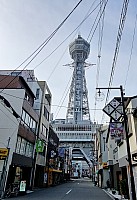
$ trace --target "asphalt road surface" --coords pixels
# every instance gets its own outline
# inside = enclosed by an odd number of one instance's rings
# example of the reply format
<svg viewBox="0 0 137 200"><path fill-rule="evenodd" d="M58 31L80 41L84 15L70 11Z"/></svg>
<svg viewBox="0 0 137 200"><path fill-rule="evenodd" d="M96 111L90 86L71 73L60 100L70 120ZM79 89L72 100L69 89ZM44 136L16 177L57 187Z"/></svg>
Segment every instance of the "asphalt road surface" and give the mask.
<svg viewBox="0 0 137 200"><path fill-rule="evenodd" d="M87 179L78 179L76 180L72 180L68 182L57 186L46 188L40 189L36 189L32 192L23 196L19 196L10 198L8 199L15 200L31 200L29 199L38 200L111 200L111 198L100 188L99 188L92 183L91 180Z"/></svg>

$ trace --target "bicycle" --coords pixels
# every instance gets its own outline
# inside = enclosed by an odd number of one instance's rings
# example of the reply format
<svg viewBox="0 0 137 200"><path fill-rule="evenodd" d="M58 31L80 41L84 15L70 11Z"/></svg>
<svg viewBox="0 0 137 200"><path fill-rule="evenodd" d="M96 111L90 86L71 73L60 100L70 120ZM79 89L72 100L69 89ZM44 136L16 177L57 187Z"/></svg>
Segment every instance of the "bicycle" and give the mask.
<svg viewBox="0 0 137 200"><path fill-rule="evenodd" d="M8 189L5 190L4 197L7 198L8 198L12 196L18 196L19 192L19 184L17 183L13 183L9 185Z"/></svg>

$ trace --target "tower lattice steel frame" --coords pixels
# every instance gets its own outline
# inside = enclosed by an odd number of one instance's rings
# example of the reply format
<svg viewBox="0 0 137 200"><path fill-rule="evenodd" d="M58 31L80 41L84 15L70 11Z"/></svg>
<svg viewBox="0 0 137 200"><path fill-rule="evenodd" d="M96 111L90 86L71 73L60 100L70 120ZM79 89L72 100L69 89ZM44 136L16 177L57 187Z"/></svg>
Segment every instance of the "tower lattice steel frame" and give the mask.
<svg viewBox="0 0 137 200"><path fill-rule="evenodd" d="M87 59L90 52L90 44L79 35L78 34L78 38L73 42L69 45L69 50L71 57L74 61L72 66L74 67L73 75L70 89L68 106L66 118L67 122L72 122L76 124L80 123L84 120L90 121L90 116L88 100L88 93L86 85L85 71L85 67L86 65L85 60Z"/></svg>

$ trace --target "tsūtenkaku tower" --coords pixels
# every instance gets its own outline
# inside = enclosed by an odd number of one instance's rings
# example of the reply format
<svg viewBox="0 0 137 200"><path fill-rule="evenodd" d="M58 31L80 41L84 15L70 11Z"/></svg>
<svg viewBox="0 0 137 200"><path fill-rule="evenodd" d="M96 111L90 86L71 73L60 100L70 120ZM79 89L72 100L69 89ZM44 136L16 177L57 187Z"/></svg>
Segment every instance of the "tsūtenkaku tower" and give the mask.
<svg viewBox="0 0 137 200"><path fill-rule="evenodd" d="M68 123L70 122L75 124L79 124L80 123L84 120L90 121L90 117L88 101L88 92L86 87L85 70L85 61L88 57L90 50L90 44L79 35L78 34L78 38L73 42L69 45L69 51L72 59L74 60L73 65L74 69L73 74L71 86L70 88L69 99L67 114L66 118Z"/></svg>
<svg viewBox="0 0 137 200"><path fill-rule="evenodd" d="M79 35L78 34L78 38L73 41L69 46L69 50L71 57L74 61L71 66L74 68L70 89L68 107L67 112L66 119L55 119L52 124L52 126L59 137L60 145L59 149L63 149L65 148L69 150L69 157L71 160L73 170L71 172L71 177L75 176L78 166L82 170L86 170L88 169L91 174L91 169L93 164L92 157L91 153L94 148L94 145L96 130L98 126L95 122L91 122L90 117L88 101L88 92L86 87L85 68L88 65L84 62L88 57L90 50L90 44ZM69 172L69 168L64 168L68 169Z"/></svg>

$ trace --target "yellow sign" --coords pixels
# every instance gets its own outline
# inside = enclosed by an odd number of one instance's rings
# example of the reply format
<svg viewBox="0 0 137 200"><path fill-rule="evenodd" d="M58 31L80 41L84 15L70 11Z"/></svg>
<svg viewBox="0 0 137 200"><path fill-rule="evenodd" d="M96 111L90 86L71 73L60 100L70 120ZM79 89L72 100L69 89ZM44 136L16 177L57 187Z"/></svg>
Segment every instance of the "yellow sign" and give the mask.
<svg viewBox="0 0 137 200"><path fill-rule="evenodd" d="M5 160L7 158L5 156L1 156L0 154L0 160Z"/></svg>
<svg viewBox="0 0 137 200"><path fill-rule="evenodd" d="M7 157L8 155L8 149L6 148L0 148L0 157Z"/></svg>
<svg viewBox="0 0 137 200"><path fill-rule="evenodd" d="M105 163L101 163L103 164L103 168L108 168L107 162L103 162Z"/></svg>

